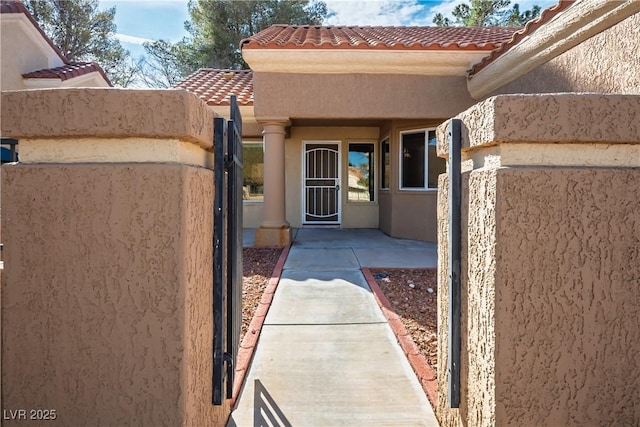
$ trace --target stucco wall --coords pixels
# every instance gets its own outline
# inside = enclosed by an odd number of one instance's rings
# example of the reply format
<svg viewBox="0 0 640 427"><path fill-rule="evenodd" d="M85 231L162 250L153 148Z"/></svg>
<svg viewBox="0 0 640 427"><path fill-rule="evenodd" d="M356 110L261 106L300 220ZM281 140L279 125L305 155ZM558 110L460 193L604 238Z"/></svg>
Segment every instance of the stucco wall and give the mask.
<svg viewBox="0 0 640 427"><path fill-rule="evenodd" d="M254 91L261 95L255 99L255 117L280 117L316 119L418 119L450 117L473 105L474 101L467 91L465 77L448 76L389 75L371 74L308 74L254 73Z"/></svg>
<svg viewBox="0 0 640 427"><path fill-rule="evenodd" d="M2 136L21 138L21 144L41 150L25 151L25 163L2 166L2 224L5 266L2 291L2 393L4 409L53 408L61 425L222 425L228 417L230 404L211 406L212 276L212 221L213 177L207 152L212 143L214 113L192 94L173 90L151 91L108 89L57 89L2 92ZM186 166L180 153L196 153L201 162ZM136 150L154 154L154 163L144 163L144 156L130 160ZM51 148L50 157L36 157ZM81 155L84 144L92 148Z"/></svg>
<svg viewBox="0 0 640 427"><path fill-rule="evenodd" d="M2 67L0 71L0 90L14 90L49 87L108 87L109 85L103 76L98 72L93 72L77 77L73 77L66 80L42 78L24 80L21 75L39 70L57 67L64 65L63 60L55 51L24 13L3 13L0 17L0 51Z"/></svg>
<svg viewBox="0 0 640 427"><path fill-rule="evenodd" d="M173 139L194 143L205 149L211 148L213 144L213 120L216 114L194 95L182 89L151 90L104 88L85 89L65 88L22 91L10 91L2 93L1 113L3 119L0 123L2 135L19 139L27 138L31 139L114 138L121 140L127 138Z"/></svg>
<svg viewBox="0 0 640 427"><path fill-rule="evenodd" d="M493 281L496 263L493 249L496 241L495 228L495 171L478 171L463 174L462 213L461 303L461 348L460 409L448 408L448 372L449 324L448 241L448 176L444 174L439 177L438 212L438 261L438 350L438 403L436 411L442 426L495 426L495 364L494 360L495 342L493 338L495 333L494 310L495 302Z"/></svg>
<svg viewBox="0 0 640 427"><path fill-rule="evenodd" d="M203 266L212 264L212 213L213 179L211 170L177 165L86 164L64 165L17 165L2 166L2 222L5 267L2 294L2 399L4 408L56 408L59 423L67 425L209 425L224 422L230 408L211 407L211 326L212 270Z"/></svg>
<svg viewBox="0 0 640 427"><path fill-rule="evenodd" d="M640 169L581 169L531 168L515 170L501 170L497 173L496 192L505 196L497 202L496 235L519 237L496 245L497 266L495 303L496 309L496 375L496 420L498 424L517 421L525 415L535 425L632 425L640 420L640 330L637 326L637 315L640 311L640 215L637 206L640 195ZM534 394L528 390L545 390ZM521 256L529 252L536 256Z"/></svg>
<svg viewBox="0 0 640 427"><path fill-rule="evenodd" d="M479 170L466 174L463 219L463 230L462 379L462 404L459 410L447 409L447 353L439 351L439 416L443 425L518 425L527 419L527 424L544 426L633 425L640 417L640 374L637 368L640 337L636 316L640 308L640 291L636 285L640 280L640 215L636 208L640 190L637 185L640 171L632 168L541 168ZM448 297L446 245L441 244L439 267L439 329L446 332ZM447 215L446 191L440 197L439 215ZM439 227L441 241L447 242L446 222ZM448 348L447 335L440 333L439 348ZM446 178L440 181L446 187Z"/></svg>
<svg viewBox="0 0 640 427"><path fill-rule="evenodd" d="M392 207L393 211L391 236L402 238L422 240L432 242L437 242L437 191L430 191L410 194L412 192L400 192L394 195L392 201Z"/></svg>
<svg viewBox="0 0 640 427"><path fill-rule="evenodd" d="M0 51L2 66L0 70L0 90L24 89L22 74L46 68L61 66L63 62L46 42L42 38L42 43L36 45L34 38L42 37L23 14L3 14L0 18Z"/></svg>
<svg viewBox="0 0 640 427"><path fill-rule="evenodd" d="M590 92L640 94L640 55L638 55L638 28L640 28L640 13L636 13L628 18L587 40L548 62L488 95L511 93Z"/></svg>
<svg viewBox="0 0 640 427"><path fill-rule="evenodd" d="M394 237L414 239L433 242L437 242L437 190L422 191L400 190L400 132L421 129L434 129L445 119L433 119L431 120L397 120L391 121L389 127L383 132L384 137L389 137L390 147L390 178L389 189L382 191L380 221L382 231Z"/></svg>
<svg viewBox="0 0 640 427"><path fill-rule="evenodd" d="M438 416L443 426L527 425L556 426L636 425L640 415L640 371L636 368L640 362L640 331L636 326L640 305L640 213L637 208L640 191L640 145L637 119L640 108L637 96L558 94L531 96L506 96L489 99L458 116L463 126L462 225L461 294L461 402L459 410L447 408L449 300L448 275L448 179L441 175L438 205L439 270L438 283L439 338L438 383L439 389ZM439 155L448 154L443 126L438 129ZM624 147L625 157L615 154Z"/></svg>
<svg viewBox="0 0 640 427"><path fill-rule="evenodd" d="M372 142L376 147L376 155L378 155L378 142L379 135L377 127L335 127L291 126L290 135L285 141L286 219L292 227L302 227L303 157L303 142L324 141L336 141L340 143L341 157L342 188L348 188L347 181L347 158L349 142ZM342 191L342 228L378 228L378 202L348 202L346 191Z"/></svg>
<svg viewBox="0 0 640 427"><path fill-rule="evenodd" d="M379 226L380 230L389 235L391 235L392 229L391 223L392 217L392 199L389 191L385 190L380 192L379 201Z"/></svg>

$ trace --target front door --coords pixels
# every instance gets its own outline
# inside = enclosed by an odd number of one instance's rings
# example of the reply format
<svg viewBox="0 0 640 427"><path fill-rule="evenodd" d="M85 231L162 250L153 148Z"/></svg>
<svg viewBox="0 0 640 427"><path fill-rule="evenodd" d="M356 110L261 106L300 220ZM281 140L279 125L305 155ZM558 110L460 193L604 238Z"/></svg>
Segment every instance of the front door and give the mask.
<svg viewBox="0 0 640 427"><path fill-rule="evenodd" d="M308 225L315 224L335 225L340 223L340 143L326 142L318 142L316 143L305 143L304 152L304 165L303 172L304 176L303 203L303 223Z"/></svg>

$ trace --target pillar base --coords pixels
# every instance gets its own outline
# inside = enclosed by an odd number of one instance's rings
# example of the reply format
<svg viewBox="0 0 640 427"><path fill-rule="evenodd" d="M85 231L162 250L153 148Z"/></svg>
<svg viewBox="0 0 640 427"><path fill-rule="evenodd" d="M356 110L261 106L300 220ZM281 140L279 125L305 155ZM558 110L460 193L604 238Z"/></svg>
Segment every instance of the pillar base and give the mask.
<svg viewBox="0 0 640 427"><path fill-rule="evenodd" d="M289 246L292 242L292 230L290 226L286 226L275 228L269 228L260 226L256 231L255 240L255 247L282 247Z"/></svg>

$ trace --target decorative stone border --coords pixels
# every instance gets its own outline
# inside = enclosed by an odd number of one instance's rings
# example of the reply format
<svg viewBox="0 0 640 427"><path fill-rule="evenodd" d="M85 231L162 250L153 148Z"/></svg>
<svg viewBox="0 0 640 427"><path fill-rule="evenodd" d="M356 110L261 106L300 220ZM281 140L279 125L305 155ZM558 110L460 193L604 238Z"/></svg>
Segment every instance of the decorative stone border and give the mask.
<svg viewBox="0 0 640 427"><path fill-rule="evenodd" d="M274 268L272 275L266 288L263 293L262 298L249 325L247 333L245 334L241 343L235 369L233 392L231 400L231 407L233 409L241 390L258 342L262 327L267 314L280 279L281 274L291 246L287 246L283 250Z"/></svg>
<svg viewBox="0 0 640 427"><path fill-rule="evenodd" d="M368 268L364 267L361 270L368 284L373 292L374 296L394 333L401 347L419 380L435 412L438 398L437 391L437 380L436 375L420 352L418 348L401 321L399 317L395 312L392 305L386 297Z"/></svg>

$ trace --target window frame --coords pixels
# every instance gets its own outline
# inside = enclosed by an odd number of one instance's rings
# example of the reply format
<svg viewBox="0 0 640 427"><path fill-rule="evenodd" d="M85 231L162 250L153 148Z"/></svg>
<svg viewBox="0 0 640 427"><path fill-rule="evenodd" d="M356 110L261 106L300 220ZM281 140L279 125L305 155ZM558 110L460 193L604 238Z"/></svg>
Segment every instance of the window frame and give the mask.
<svg viewBox="0 0 640 427"><path fill-rule="evenodd" d="M380 178L380 190L385 191L390 191L391 187L391 163L391 147L390 138L391 137L387 136L380 141L380 152L379 156L380 160L379 174ZM390 169L389 170L389 182L385 188L385 176L386 168ZM389 161L388 165L385 164L385 153L388 157ZM385 152L385 144L389 148Z"/></svg>
<svg viewBox="0 0 640 427"><path fill-rule="evenodd" d="M245 146L259 146L262 148L263 156L263 166L264 164L264 157L265 149L263 140L243 140L242 143L243 150ZM263 189L262 198L258 199L243 199L243 203L264 203L264 189ZM264 188L264 165L263 167L263 186ZM243 152L243 163L245 157ZM243 177L243 187L244 185L244 175Z"/></svg>
<svg viewBox="0 0 640 427"><path fill-rule="evenodd" d="M376 204L378 196L377 190L376 161L377 149L375 141L360 141L357 140L353 141L347 141L347 150L346 159L347 169L346 180L347 178L346 187L346 203L363 204ZM350 146L353 145L371 145L373 149L371 153L373 157L373 161L371 162L373 169L369 171L369 176L373 183L369 188L371 188L373 193L372 196L374 200L353 200L349 198L349 185L348 180L349 175L348 173Z"/></svg>
<svg viewBox="0 0 640 427"><path fill-rule="evenodd" d="M429 132L436 132L436 128L419 128L415 129L411 129L402 131L399 132L399 146L398 150L399 158L398 162L399 164L398 187L400 191L419 192L434 192L438 191L438 187L429 187L429 144L428 146L429 138ZM403 187L403 159L404 158L403 151L404 146L403 135L410 134L420 133L421 131L424 135L424 160L423 158L424 166L424 187Z"/></svg>

